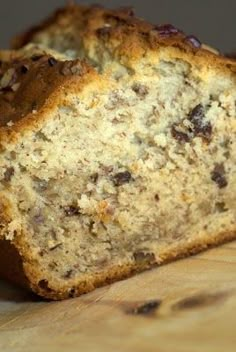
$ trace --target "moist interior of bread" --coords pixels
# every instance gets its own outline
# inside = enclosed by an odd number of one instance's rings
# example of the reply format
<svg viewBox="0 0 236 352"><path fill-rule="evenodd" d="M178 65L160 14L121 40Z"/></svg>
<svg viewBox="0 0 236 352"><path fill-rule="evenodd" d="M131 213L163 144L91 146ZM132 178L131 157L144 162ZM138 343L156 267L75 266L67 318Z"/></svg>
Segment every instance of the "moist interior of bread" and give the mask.
<svg viewBox="0 0 236 352"><path fill-rule="evenodd" d="M12 239L15 229L21 228L26 234L31 253L41 272L39 282L48 282L50 287L56 282L61 286L68 284L72 286L87 274L99 273L110 267L133 263L162 262L161 253L170 245L188 241L203 234L214 235L234 227L236 210L235 187L236 138L235 121L235 83L225 75L203 79L198 69L183 60L163 58L151 66L140 63L141 69L131 73L127 71L109 89L85 88L84 95L67 94L66 103L58 107L37 132L27 132L17 145L11 145L1 156L1 187L4 192L9 191L18 215L9 226L8 238Z"/></svg>

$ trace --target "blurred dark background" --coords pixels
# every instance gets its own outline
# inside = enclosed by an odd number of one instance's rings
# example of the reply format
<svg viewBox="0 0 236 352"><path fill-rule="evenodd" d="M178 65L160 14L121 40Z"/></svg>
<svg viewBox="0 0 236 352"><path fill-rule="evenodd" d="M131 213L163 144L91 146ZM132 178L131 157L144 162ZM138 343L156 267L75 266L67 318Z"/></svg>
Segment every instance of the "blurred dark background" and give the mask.
<svg viewBox="0 0 236 352"><path fill-rule="evenodd" d="M137 15L146 19L154 23L172 23L189 34L194 34L199 37L202 41L211 45L219 49L223 52L230 52L236 49L235 16L236 18L236 0L191 0L178 0L174 1L168 0L116 0L112 1L104 0L81 1L77 0L78 3L86 3L90 4L97 3L110 7L125 6L131 5L135 7ZM8 47L11 37L25 29L31 25L36 23L49 14L56 8L65 4L67 0L0 0L0 47Z"/></svg>

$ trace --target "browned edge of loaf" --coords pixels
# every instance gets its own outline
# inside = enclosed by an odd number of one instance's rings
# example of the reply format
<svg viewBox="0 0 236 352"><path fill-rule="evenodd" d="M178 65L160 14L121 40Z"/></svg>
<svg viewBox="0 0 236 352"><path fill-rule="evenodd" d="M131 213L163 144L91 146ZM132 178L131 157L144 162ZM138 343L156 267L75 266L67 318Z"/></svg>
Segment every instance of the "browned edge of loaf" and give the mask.
<svg viewBox="0 0 236 352"><path fill-rule="evenodd" d="M45 280L42 285L39 286L37 280L39 276L38 268L33 266L31 267L30 280L28 277L28 271L25 266L24 259L20 254L19 251L14 244L6 240L0 240L0 277L4 278L7 280L24 288L30 289L35 293L44 298L51 300L60 300L79 296L102 286L107 285L119 280L125 279L135 274L154 267L196 254L207 249L227 242L236 239L236 230L232 232L226 232L217 234L215 237L207 237L203 240L196 239L189 243L187 241L178 246L172 246L161 254L161 259L159 263L148 262L137 264L126 264L119 266L113 266L100 273L95 273L92 279L78 281L76 285L71 286L65 286L62 288L58 288L51 289Z"/></svg>
<svg viewBox="0 0 236 352"><path fill-rule="evenodd" d="M236 61L213 53L207 50L193 46L182 32L166 37L161 36L155 26L133 16L133 12L129 10L108 10L98 6L85 6L71 5L57 11L52 17L16 39L14 43L14 48L19 48L28 43L41 30L50 30L55 27L63 29L72 26L77 37L81 36L86 42L92 45L98 41L103 43L122 62L126 65L135 66L137 59L142 57L149 53L155 52L160 48L167 48L170 55L185 59L189 62L203 67L215 69L219 72L225 72L233 77L236 83ZM0 89L0 136L1 144L15 141L20 133L33 128L46 119L49 111L56 108L57 104L63 100L63 92L68 87L71 92L80 92L87 83L93 83L104 82L100 84L106 85L106 78L98 73L87 63L78 59L73 61L57 62L54 66L48 63L50 56L44 55L37 60L19 56L19 51L11 52L0 52L0 75L1 77L10 67L18 71L14 84L14 90L10 87L6 90ZM63 70L76 65L81 65L81 74L77 75L73 73L65 75L60 74ZM19 73L22 66L30 68L26 74ZM112 23L108 30L104 26L107 21ZM14 124L8 125L9 122Z"/></svg>
<svg viewBox="0 0 236 352"><path fill-rule="evenodd" d="M107 9L100 5L96 5L88 6L71 3L66 6L57 10L49 17L41 23L31 28L25 32L12 39L12 49L19 49L33 40L35 35L45 30L50 30L55 28L60 29L71 27L83 38L92 42L98 40L108 44L110 49L115 51L120 58L125 57L131 60L140 57L149 50L155 50L161 47L165 47L172 46L187 53L191 53L202 58L206 64L209 63L214 66L224 69L231 70L234 74L236 71L236 62L232 58L216 54L217 50L213 49L206 45L199 42L200 46L195 46L190 38L191 36L187 36L181 31L167 35L161 35L158 29L159 25L154 25L140 18L135 17L133 9L129 7L124 7L117 9ZM106 27L106 22L112 23L112 27Z"/></svg>
<svg viewBox="0 0 236 352"><path fill-rule="evenodd" d="M30 58L22 56L14 52L0 52L0 59L6 60L0 62L0 77L5 80L6 87L0 86L0 150L2 150L4 144L11 142L16 142L18 136L20 136L22 131L26 132L38 127L45 120L47 120L50 113L60 105L66 104L65 93L67 91L73 92L78 95L85 85L94 81L99 82L99 76L94 69L82 60L64 61L57 60L49 55L44 54L37 56L33 55Z"/></svg>

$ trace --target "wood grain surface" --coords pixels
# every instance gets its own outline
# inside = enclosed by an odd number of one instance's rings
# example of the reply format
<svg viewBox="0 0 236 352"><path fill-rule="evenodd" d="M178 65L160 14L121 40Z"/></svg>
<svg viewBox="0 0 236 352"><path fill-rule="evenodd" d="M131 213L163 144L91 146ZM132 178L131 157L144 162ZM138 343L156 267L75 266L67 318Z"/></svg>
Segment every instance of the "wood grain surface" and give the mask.
<svg viewBox="0 0 236 352"><path fill-rule="evenodd" d="M190 258L182 260L151 270L127 280L102 288L82 297L61 302L45 302L27 292L11 287L4 283L0 283L0 352L32 352L36 351L53 352L101 351L136 352L232 352L236 351L236 241L220 247Z"/></svg>

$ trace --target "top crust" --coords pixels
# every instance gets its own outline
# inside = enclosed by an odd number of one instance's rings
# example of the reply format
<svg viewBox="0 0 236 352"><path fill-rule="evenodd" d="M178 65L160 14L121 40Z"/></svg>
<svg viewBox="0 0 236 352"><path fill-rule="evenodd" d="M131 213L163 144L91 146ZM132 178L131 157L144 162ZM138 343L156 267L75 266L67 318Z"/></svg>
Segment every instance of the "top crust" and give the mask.
<svg viewBox="0 0 236 352"><path fill-rule="evenodd" d="M19 59L8 62L3 62L0 71L1 78L0 85L1 92L0 93L0 127L6 126L11 120L13 124L23 117L31 113L40 109L51 94L60 87L64 85L74 77L81 77L89 71L89 67L78 60L73 62L67 61L58 61L52 57L48 56L32 56L31 59Z"/></svg>
<svg viewBox="0 0 236 352"><path fill-rule="evenodd" d="M33 28L13 41L13 49L23 49L10 52L0 52L1 65L0 70L0 133L2 140L14 136L19 130L32 128L32 123L36 124L43 119L44 113L50 111L63 97L66 86L71 91L80 91L86 82L97 84L102 81L104 85L108 85L109 70L99 75L87 61L79 60L66 60L61 53L51 51L49 43L42 43L42 38L68 33L77 47L82 47L87 52L82 56L92 62L98 46L101 52L106 51L111 53L111 64L117 62L126 67L136 70L137 64L143 59L157 60L159 53L164 50L166 57L183 59L191 64L200 66L203 75L209 70L227 74L235 83L236 61L216 54L203 45L194 37L186 37L184 33L169 25L155 26L135 17L133 11L129 8L117 10L108 10L98 6L84 6L70 5L59 10L50 18L40 25ZM34 44L40 44L45 50L42 54L38 54L39 48Z"/></svg>
<svg viewBox="0 0 236 352"><path fill-rule="evenodd" d="M25 57L24 53L11 52L4 52L0 53L1 60L0 71L0 131L1 143L14 141L19 131L31 129L39 124L47 115L60 102L62 103L65 96L65 91L67 90L79 92L88 81L94 81L98 74L87 64L81 60L65 61L56 59L52 56L45 53L37 54L33 54L29 57Z"/></svg>
<svg viewBox="0 0 236 352"><path fill-rule="evenodd" d="M12 49L18 49L31 42L37 41L38 35L47 31L49 34L55 31L61 31L65 30L77 39L78 45L80 38L91 45L96 41L102 42L113 51L113 55L124 61L134 61L141 56L145 55L148 50L155 51L160 47L171 47L179 49L186 53L190 53L204 60L205 64L209 63L222 69L230 69L234 74L236 71L236 65L235 61L218 54L217 50L213 49L206 45L200 43L198 39L193 36L187 36L181 31L170 25L153 25L141 19L135 17L132 8L122 8L115 10L106 9L99 5L85 6L71 4L63 8L59 9L49 18L45 21L13 39L12 44Z"/></svg>

